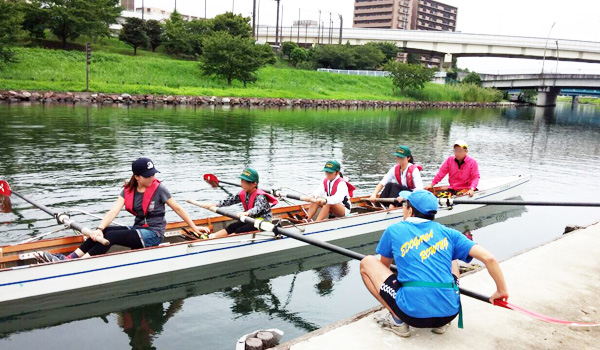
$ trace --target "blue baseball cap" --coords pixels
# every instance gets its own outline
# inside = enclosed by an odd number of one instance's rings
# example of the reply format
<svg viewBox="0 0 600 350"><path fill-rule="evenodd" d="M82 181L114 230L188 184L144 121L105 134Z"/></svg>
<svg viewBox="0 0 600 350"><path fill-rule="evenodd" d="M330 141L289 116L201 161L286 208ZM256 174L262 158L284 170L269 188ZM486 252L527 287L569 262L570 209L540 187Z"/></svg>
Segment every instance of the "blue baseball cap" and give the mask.
<svg viewBox="0 0 600 350"><path fill-rule="evenodd" d="M139 158L132 163L132 172L137 175L147 178L152 176L159 172L155 167L151 159L147 158Z"/></svg>
<svg viewBox="0 0 600 350"><path fill-rule="evenodd" d="M412 204L410 205L424 215L436 215L438 208L438 201L435 195L430 192L426 190L418 190L413 192L407 191L401 191L398 195Z"/></svg>

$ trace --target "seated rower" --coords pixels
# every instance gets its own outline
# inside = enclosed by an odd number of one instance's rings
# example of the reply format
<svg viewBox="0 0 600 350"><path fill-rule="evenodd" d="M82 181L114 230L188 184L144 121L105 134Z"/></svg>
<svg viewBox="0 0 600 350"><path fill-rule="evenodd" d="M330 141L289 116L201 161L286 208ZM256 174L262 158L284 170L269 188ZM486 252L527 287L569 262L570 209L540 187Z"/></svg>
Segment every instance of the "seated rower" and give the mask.
<svg viewBox="0 0 600 350"><path fill-rule="evenodd" d="M254 218L261 218L267 221L272 221L272 213L271 208L277 204L278 200L273 196L257 188L259 180L259 176L256 170L246 167L240 176L242 190L237 195L231 196L215 205L220 207L233 205L241 203L245 211L238 213L238 217L247 216ZM256 230L253 224L236 221L225 228L213 234L209 235L210 238L220 238L225 237L230 234L237 234Z"/></svg>
<svg viewBox="0 0 600 350"><path fill-rule="evenodd" d="M420 171L424 168L420 165L414 164L414 158L409 147L401 145L397 147L395 153L397 164L391 168L377 186L369 199L374 200L383 188L380 198L396 198L401 191L411 191L424 189ZM398 201L401 202L402 198L398 197ZM390 205L390 209L396 206Z"/></svg>
<svg viewBox="0 0 600 350"><path fill-rule="evenodd" d="M95 231L84 242L78 249L66 256L59 254L53 255L48 253L44 254L53 261L86 257L105 254L111 246L116 244L134 249L156 246L160 244L164 237L166 225L165 212L165 204L172 208L189 226L191 230L199 236L210 232L209 228L196 226L187 213L172 197L166 187L155 178L155 174L159 172L149 158L139 158L132 163L133 176L125 185L118 198L111 209L107 212ZM135 216L134 226L109 226L123 208ZM109 241L110 245L106 246L95 241L102 237Z"/></svg>
<svg viewBox="0 0 600 350"><path fill-rule="evenodd" d="M509 297L503 274L497 261L491 253L468 239L460 232L433 221L438 208L437 198L430 192L422 190L400 195L406 200L403 204L404 221L389 226L382 235L376 251L381 258L371 255L363 258L360 265L360 271L365 285L369 291L389 312L385 317L375 319L379 326L402 337L410 337L410 326L418 328L432 328L432 333L443 334L452 320L459 314L459 327L462 327L461 306L458 284L460 274L456 258L468 262L475 258L483 262L496 285L496 292L488 299L492 304L495 299L505 300ZM393 260L397 268L396 273L389 269Z"/></svg>
<svg viewBox="0 0 600 350"><path fill-rule="evenodd" d="M316 221L321 221L327 218L331 214L336 217L342 217L348 215L351 209L350 199L353 195L355 187L346 180L341 172L341 166L339 162L332 160L326 163L323 170L326 176L322 185L319 185L315 191L310 196L310 198L317 198L322 200L317 203L312 203L307 213L307 220L312 220L318 208L322 207Z"/></svg>
<svg viewBox="0 0 600 350"><path fill-rule="evenodd" d="M457 140L454 145L454 156L450 156L442 165L440 169L430 185L425 188L431 190L449 173L449 180L448 192L453 195L465 193L472 197L477 189L480 177L477 161L468 155L468 144L463 140Z"/></svg>

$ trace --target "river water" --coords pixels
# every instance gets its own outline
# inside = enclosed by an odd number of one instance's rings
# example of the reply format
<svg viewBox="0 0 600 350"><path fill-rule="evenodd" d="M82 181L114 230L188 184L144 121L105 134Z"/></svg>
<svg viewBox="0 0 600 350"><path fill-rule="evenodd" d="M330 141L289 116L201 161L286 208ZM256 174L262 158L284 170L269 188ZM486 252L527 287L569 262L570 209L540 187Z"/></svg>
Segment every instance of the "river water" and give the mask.
<svg viewBox="0 0 600 350"><path fill-rule="evenodd" d="M40 105L5 105L0 105L0 178L9 182L16 191L53 208L80 210L101 216L115 199L125 178L129 178L131 161L141 156L151 157L160 173L158 177L181 204L188 198L204 201L221 199L226 194L205 184L201 175L214 172L223 180L235 180L246 164L259 170L262 188L290 188L309 193L323 180L322 167L329 158L341 161L344 173L358 188L358 194L368 194L394 162L393 149L398 144L410 145L417 162L424 166L423 177L429 181L447 156L455 139L465 139L470 144L470 155L478 160L482 179L532 173L533 178L523 190L523 200L596 201L600 198L600 107L563 104L554 109L530 108L509 109L295 110L225 108ZM263 262L231 264L221 278L202 280L200 271L183 272L175 284L149 287L145 292L127 293L127 284L112 286L117 296L113 300L69 306L0 319L0 349L85 347L89 349L166 348L232 349L238 336L260 328L278 328L285 331L284 341L350 316L377 304L362 285L356 262L314 249L305 249L291 258L283 256ZM584 225L600 220L600 210L588 208L489 207L449 223L461 231L471 230L475 241L492 251L501 260L561 236L567 224ZM16 242L58 228L54 219L14 197L12 214L0 214L0 243ZM373 252L379 233L373 233L347 245L366 253ZM183 204L195 219L211 215L201 209ZM99 221L83 214L74 218L91 226ZM129 214L123 213L116 220L129 224ZM167 214L169 222L179 219L172 211ZM71 233L63 230L50 237Z"/></svg>

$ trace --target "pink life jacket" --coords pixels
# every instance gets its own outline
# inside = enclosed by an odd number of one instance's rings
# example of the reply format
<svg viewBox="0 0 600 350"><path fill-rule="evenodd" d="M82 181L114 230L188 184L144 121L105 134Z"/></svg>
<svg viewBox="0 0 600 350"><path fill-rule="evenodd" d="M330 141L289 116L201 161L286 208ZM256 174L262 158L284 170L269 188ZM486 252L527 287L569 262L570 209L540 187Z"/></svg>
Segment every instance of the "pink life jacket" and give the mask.
<svg viewBox="0 0 600 350"><path fill-rule="evenodd" d="M406 174L406 178L407 186L411 190L415 188L414 180L413 177L413 172L416 167L420 172L424 168L420 165L417 165L413 164L408 167ZM398 163L395 168L395 176L397 181L399 185L402 185L401 176L401 167Z"/></svg>
<svg viewBox="0 0 600 350"><path fill-rule="evenodd" d="M143 193L142 206L143 212L143 216L148 216L148 209L154 195L156 191L160 185L160 180L155 179L150 186L145 189L147 190ZM134 196L135 190L131 191L128 187L125 187L124 192L125 205L125 209L133 215L136 216L142 216L133 210L134 200Z"/></svg>
<svg viewBox="0 0 600 350"><path fill-rule="evenodd" d="M274 206L278 204L278 199L270 194L269 194L262 190L258 189L256 189L250 196L248 206L246 206L246 193L243 189L239 194L240 198L245 211L247 211L253 208L257 195L266 195L268 202L272 205L270 206Z"/></svg>
<svg viewBox="0 0 600 350"><path fill-rule="evenodd" d="M328 180L329 179L325 178L323 184L326 192L328 196L333 196L337 191L338 184L342 181L346 182L348 188L349 196L353 197L354 190L356 189L354 186L341 177L339 177L333 184L332 188L331 193L328 192L328 188L327 184Z"/></svg>

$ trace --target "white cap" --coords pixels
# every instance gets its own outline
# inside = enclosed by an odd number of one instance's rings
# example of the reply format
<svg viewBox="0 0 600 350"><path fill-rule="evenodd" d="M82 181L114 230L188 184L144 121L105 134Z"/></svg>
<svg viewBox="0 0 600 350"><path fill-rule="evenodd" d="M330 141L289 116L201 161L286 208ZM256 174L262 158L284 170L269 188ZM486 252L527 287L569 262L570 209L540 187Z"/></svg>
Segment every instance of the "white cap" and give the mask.
<svg viewBox="0 0 600 350"><path fill-rule="evenodd" d="M467 142L461 139L457 140L454 144L454 146L458 146L457 145L463 148L468 149L468 145Z"/></svg>

